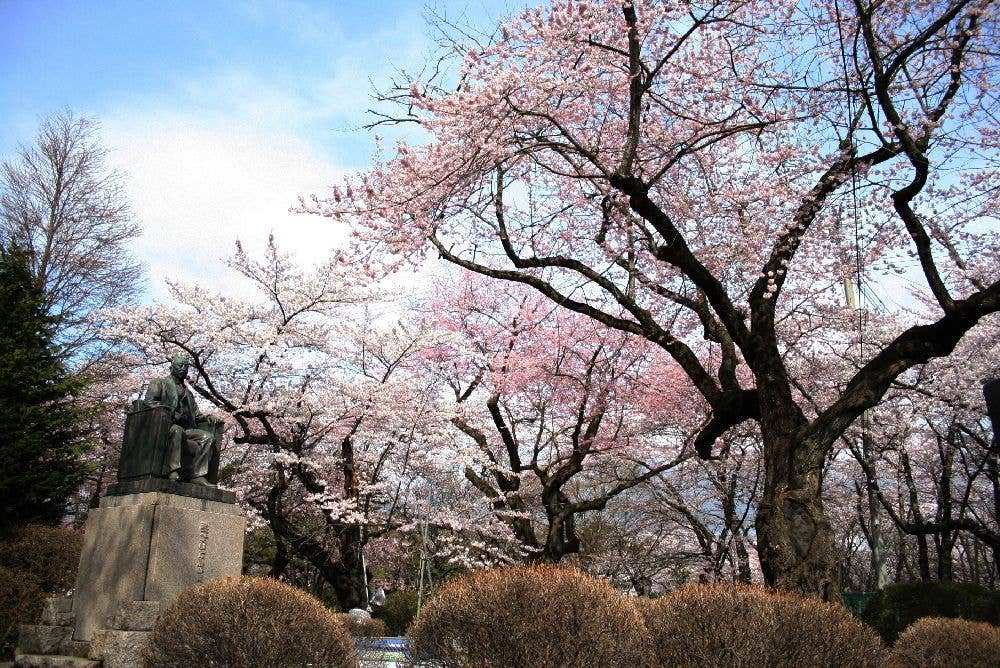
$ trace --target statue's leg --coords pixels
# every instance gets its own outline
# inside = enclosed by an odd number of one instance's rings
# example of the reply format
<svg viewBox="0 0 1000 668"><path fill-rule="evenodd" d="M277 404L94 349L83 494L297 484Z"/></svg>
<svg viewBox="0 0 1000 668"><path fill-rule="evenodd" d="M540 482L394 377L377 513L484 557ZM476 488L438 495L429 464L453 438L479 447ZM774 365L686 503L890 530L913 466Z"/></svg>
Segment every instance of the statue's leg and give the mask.
<svg viewBox="0 0 1000 668"><path fill-rule="evenodd" d="M168 436L167 471L169 480L179 480L180 476L182 449L184 441L185 431L183 428L177 425L171 425Z"/></svg>
<svg viewBox="0 0 1000 668"><path fill-rule="evenodd" d="M187 429L185 434L189 450L192 456L192 482L203 484L209 484L207 478L209 467L213 453L214 437L213 433L198 429Z"/></svg>

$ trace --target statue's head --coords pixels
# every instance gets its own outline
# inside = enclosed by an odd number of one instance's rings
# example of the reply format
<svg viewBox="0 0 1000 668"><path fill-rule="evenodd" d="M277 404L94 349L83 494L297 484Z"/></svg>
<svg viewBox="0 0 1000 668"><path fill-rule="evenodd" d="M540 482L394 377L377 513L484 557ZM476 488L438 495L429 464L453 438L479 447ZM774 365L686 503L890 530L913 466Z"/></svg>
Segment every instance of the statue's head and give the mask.
<svg viewBox="0 0 1000 668"><path fill-rule="evenodd" d="M190 359L185 355L176 355L171 360L171 373L174 377L182 380L186 377L190 363Z"/></svg>

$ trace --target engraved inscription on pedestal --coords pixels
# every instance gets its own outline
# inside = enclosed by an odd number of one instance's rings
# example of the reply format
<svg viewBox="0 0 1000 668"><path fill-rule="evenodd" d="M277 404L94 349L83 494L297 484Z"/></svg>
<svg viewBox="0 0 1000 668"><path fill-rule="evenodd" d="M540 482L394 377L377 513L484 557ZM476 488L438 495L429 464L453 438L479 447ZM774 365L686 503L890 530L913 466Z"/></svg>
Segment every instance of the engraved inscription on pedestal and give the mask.
<svg viewBox="0 0 1000 668"><path fill-rule="evenodd" d="M205 561L207 550L209 530L209 525L205 522L201 522L200 526L198 552L196 563L196 570L199 582L204 581Z"/></svg>

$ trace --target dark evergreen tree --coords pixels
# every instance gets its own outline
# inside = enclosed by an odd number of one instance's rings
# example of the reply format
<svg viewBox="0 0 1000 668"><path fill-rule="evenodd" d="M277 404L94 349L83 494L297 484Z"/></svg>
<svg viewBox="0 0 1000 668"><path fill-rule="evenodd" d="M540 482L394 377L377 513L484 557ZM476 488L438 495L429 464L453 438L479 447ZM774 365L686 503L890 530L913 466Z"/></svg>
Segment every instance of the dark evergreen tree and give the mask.
<svg viewBox="0 0 1000 668"><path fill-rule="evenodd" d="M0 249L0 534L27 523L56 524L64 517L67 499L78 487L87 471L79 459L86 447L75 399L84 382L67 371L54 341L56 322L46 314L44 296L32 277L28 252L16 246Z"/></svg>

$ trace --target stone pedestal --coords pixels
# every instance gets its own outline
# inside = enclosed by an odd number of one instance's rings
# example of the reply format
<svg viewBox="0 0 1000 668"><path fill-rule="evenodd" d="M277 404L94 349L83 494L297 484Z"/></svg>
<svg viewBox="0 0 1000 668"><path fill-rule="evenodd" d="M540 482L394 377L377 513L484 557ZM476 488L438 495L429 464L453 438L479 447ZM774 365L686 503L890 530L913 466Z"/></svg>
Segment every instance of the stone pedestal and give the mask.
<svg viewBox="0 0 1000 668"><path fill-rule="evenodd" d="M158 602L161 610L169 606L182 591L205 580L228 577L237 577L241 574L245 520L234 503L155 491L103 497L99 508L89 511L77 583L73 598L75 625L73 640L92 642L96 631L108 628L109 617L117 614L122 603L143 601Z"/></svg>

